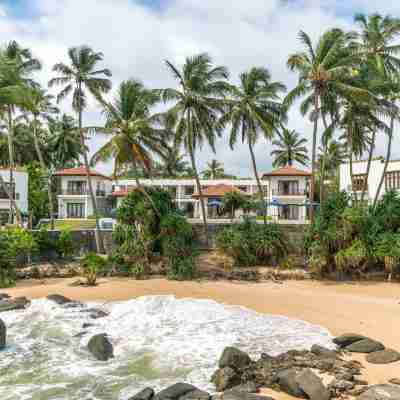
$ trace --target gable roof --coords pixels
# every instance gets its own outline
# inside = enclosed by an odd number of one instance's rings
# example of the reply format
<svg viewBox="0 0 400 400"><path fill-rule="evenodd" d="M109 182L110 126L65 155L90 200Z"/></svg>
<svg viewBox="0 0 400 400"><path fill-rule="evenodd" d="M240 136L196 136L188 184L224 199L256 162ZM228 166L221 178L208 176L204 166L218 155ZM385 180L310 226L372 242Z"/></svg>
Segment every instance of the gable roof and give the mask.
<svg viewBox="0 0 400 400"><path fill-rule="evenodd" d="M263 178L273 176L302 176L306 177L311 176L311 172L302 170L293 167L291 166L285 166L272 171L268 173L263 174Z"/></svg>
<svg viewBox="0 0 400 400"><path fill-rule="evenodd" d="M80 167L65 169L57 171L54 175L57 176L87 176L87 169L83 166ZM90 176L94 176L103 178L108 180L112 180L111 178L100 173L92 169L90 169Z"/></svg>
<svg viewBox="0 0 400 400"><path fill-rule="evenodd" d="M239 193L243 195L248 195L247 193L241 190L234 186L223 184L219 184L217 185L213 185L206 188L202 190L203 197L222 197L227 193L234 192ZM199 193L195 193L191 196L196 198L200 197Z"/></svg>

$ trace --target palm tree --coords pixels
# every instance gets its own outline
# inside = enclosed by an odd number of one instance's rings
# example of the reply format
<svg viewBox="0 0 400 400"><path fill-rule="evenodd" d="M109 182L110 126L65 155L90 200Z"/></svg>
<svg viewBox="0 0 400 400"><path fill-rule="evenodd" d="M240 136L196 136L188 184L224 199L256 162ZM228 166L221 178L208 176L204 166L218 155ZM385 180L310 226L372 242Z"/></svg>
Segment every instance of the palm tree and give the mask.
<svg viewBox="0 0 400 400"><path fill-rule="evenodd" d="M308 164L309 160L307 147L305 146L307 142L306 138L301 138L299 133L294 130L290 130L286 128L283 128L282 132L277 132L278 138L272 141L272 144L278 148L274 150L270 153L274 158L273 165L275 168L285 166L287 165L292 166L294 161L304 166Z"/></svg>
<svg viewBox="0 0 400 400"><path fill-rule="evenodd" d="M321 116L326 130L328 126L325 115L335 109L335 97L354 98L364 98L368 95L367 91L353 85L354 69L357 65L357 57L353 56L348 44L353 37L338 29L332 29L325 32L320 38L316 46L314 48L310 37L304 32L300 30L299 39L305 47L305 51L290 55L287 63L290 70L298 72L299 76L298 85L286 96L285 105L289 108L297 98L306 97L301 106L301 111L303 115L311 111L310 118L314 125L313 132L311 165L312 171L310 197L310 204L314 201L316 166L316 155L318 136L318 123ZM314 209L311 205L311 220L314 216Z"/></svg>
<svg viewBox="0 0 400 400"><path fill-rule="evenodd" d="M23 109L28 113L32 115L32 134L36 153L39 160L42 171L46 171L48 199L49 199L49 210L51 225L51 229L54 230L54 205L53 201L51 171L46 165L41 148L38 135L39 126L42 121L50 121L52 114L58 113L58 109L52 105L53 96L46 93L43 89L34 87L26 91L23 104Z"/></svg>
<svg viewBox="0 0 400 400"><path fill-rule="evenodd" d="M215 137L222 135L222 127L218 122L218 117L223 107L222 99L230 88L226 81L228 77L228 72L226 68L221 66L214 66L209 55L201 54L187 58L181 70L168 61L165 63L172 74L178 81L179 89L172 88L160 90L163 102L176 102L167 113L169 123L175 128L177 144L183 142L190 159L195 177L197 189L199 195L206 238L208 244L208 232L206 210L199 175L196 164L196 150L206 141L215 152Z"/></svg>
<svg viewBox="0 0 400 400"><path fill-rule="evenodd" d="M97 131L112 135L110 140L93 155L91 162L95 164L101 161L107 161L113 158L114 162L114 176L120 175L127 166L132 167L138 189L144 194L156 213L160 213L155 206L153 201L139 180L138 166L150 172L153 163L152 158L154 154L161 155L166 145L170 135L166 129L160 128L163 115L150 115L151 108L160 100L157 93L144 87L142 83L132 79L121 83L117 95L112 104L102 101L107 120L105 128L92 128Z"/></svg>
<svg viewBox="0 0 400 400"><path fill-rule="evenodd" d="M179 147L174 144L165 147L160 156L161 161L155 164L155 175L162 177L178 177L184 175L188 168L188 163L186 160L186 155L181 153Z"/></svg>
<svg viewBox="0 0 400 400"><path fill-rule="evenodd" d="M97 64L103 60L103 54L100 52L95 52L89 47L84 45L79 47L73 47L68 50L70 64L60 63L54 65L53 70L58 76L50 80L49 85L51 87L55 85L63 85L63 88L57 97L58 103L72 93L73 98L72 102L72 106L78 115L78 127L80 135L81 143L89 190L96 222L95 234L97 251L102 252L102 240L100 232L99 219L96 198L94 194L87 151L83 129L82 116L87 103L87 92L97 98L111 89L111 83L109 79L111 72L107 69L97 69Z"/></svg>
<svg viewBox="0 0 400 400"><path fill-rule="evenodd" d="M271 81L271 77L269 71L264 68L252 68L251 70L240 75L240 85L232 87L232 98L229 100L227 110L222 119L222 124L231 123L230 140L230 145L232 149L240 136L242 143L247 142L251 158L254 175L258 185L258 189L264 208L264 222L266 225L266 204L264 198L264 193L258 172L254 151L254 147L261 135L267 139L272 139L275 133L277 133L280 123L284 116L282 104L280 101L279 94L285 91L285 86L280 82Z"/></svg>
<svg viewBox="0 0 400 400"><path fill-rule="evenodd" d="M218 179L223 178L225 177L225 173L224 169L223 164L215 159L212 160L206 164L206 169L202 172L204 179Z"/></svg>

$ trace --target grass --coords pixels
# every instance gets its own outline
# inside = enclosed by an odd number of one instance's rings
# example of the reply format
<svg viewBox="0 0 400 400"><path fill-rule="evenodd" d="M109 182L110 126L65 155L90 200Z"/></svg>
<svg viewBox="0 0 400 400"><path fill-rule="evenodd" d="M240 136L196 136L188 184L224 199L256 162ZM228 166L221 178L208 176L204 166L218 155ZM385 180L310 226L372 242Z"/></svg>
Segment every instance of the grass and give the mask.
<svg viewBox="0 0 400 400"><path fill-rule="evenodd" d="M64 220L55 220L55 229L58 230L75 230L94 229L95 227L95 220L93 219L66 219Z"/></svg>

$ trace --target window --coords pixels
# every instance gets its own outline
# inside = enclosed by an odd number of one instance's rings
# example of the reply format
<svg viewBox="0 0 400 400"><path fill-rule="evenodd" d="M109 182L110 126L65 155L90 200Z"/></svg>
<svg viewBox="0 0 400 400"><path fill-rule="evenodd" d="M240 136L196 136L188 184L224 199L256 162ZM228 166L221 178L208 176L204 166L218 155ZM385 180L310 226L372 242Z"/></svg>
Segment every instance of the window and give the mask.
<svg viewBox="0 0 400 400"><path fill-rule="evenodd" d="M184 191L185 196L190 196L194 194L194 186L185 186Z"/></svg>
<svg viewBox="0 0 400 400"><path fill-rule="evenodd" d="M82 203L67 203L67 218L84 218L84 204Z"/></svg>
<svg viewBox="0 0 400 400"><path fill-rule="evenodd" d="M278 195L298 195L299 193L299 182L297 181L292 181L286 180L288 181L278 181Z"/></svg>
<svg viewBox="0 0 400 400"><path fill-rule="evenodd" d="M1 186L0 188L0 199L8 199L8 194L7 196L6 190L5 192ZM14 193L14 199L18 200L19 196L16 192L15 194L15 184L12 185L12 190ZM10 193L11 189L10 185L9 183L5 183L8 193ZM17 197L18 195L18 199Z"/></svg>
<svg viewBox="0 0 400 400"><path fill-rule="evenodd" d="M67 186L67 194L78 194L76 195L82 194L86 194L86 181L68 181Z"/></svg>
<svg viewBox="0 0 400 400"><path fill-rule="evenodd" d="M362 191L364 188L364 186L366 178L366 174L356 174L358 175L353 175L353 181L352 179L353 184L352 185L353 191Z"/></svg>
<svg viewBox="0 0 400 400"><path fill-rule="evenodd" d="M385 176L385 184L386 190L389 190L400 189L400 171L390 171L392 172L387 172Z"/></svg>
<svg viewBox="0 0 400 400"><path fill-rule="evenodd" d="M247 192L248 191L248 187L246 186L239 186L238 189L244 192Z"/></svg>
<svg viewBox="0 0 400 400"><path fill-rule="evenodd" d="M284 205L280 207L279 208L279 219L286 220L299 220L299 206L295 205Z"/></svg>

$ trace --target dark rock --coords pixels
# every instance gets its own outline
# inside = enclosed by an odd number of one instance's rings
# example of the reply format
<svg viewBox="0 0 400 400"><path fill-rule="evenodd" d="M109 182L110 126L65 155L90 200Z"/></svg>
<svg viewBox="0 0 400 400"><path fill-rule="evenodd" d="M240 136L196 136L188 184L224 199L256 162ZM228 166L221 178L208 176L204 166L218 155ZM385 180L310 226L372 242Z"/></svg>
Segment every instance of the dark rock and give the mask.
<svg viewBox="0 0 400 400"><path fill-rule="evenodd" d="M296 380L301 390L306 393L310 400L330 400L331 396L328 390L323 384L321 379L313 372L309 368L300 372L297 376Z"/></svg>
<svg viewBox="0 0 400 400"><path fill-rule="evenodd" d="M172 385L161 391L154 397L154 400L177 400L181 397L185 395L198 389L194 386L190 384L186 383L177 383L173 385Z"/></svg>
<svg viewBox="0 0 400 400"><path fill-rule="evenodd" d="M353 344L346 346L345 349L352 352L363 353L370 353L382 350L385 348L383 344L374 340L368 338L361 340L353 343Z"/></svg>
<svg viewBox="0 0 400 400"><path fill-rule="evenodd" d="M56 294L52 294L47 296L47 299L54 302L59 305L63 305L71 307L81 306L82 304L78 302L68 298L62 295Z"/></svg>
<svg viewBox="0 0 400 400"><path fill-rule="evenodd" d="M219 363L219 368L229 367L234 369L239 370L245 367L251 363L251 360L248 354L234 347L226 347L223 352L220 358Z"/></svg>
<svg viewBox="0 0 400 400"><path fill-rule="evenodd" d="M365 336L357 334L351 333L347 333L333 339L333 342L340 347L345 347L352 344L367 338Z"/></svg>
<svg viewBox="0 0 400 400"><path fill-rule="evenodd" d="M100 334L93 336L90 340L88 344L88 348L95 358L101 361L106 361L113 357L113 347L106 334Z"/></svg>
<svg viewBox="0 0 400 400"><path fill-rule="evenodd" d="M154 395L154 390L151 388L149 387L144 389L135 395L129 398L128 400L150 400L152 399Z"/></svg>
<svg viewBox="0 0 400 400"><path fill-rule="evenodd" d="M386 349L379 351L373 352L367 355L366 358L367 362L374 364L386 364L393 363L399 361L400 361L400 353L394 350L390 349Z"/></svg>
<svg viewBox="0 0 400 400"><path fill-rule="evenodd" d="M7 329L5 324L0 318L0 350L3 349L6 345L6 335Z"/></svg>
<svg viewBox="0 0 400 400"><path fill-rule="evenodd" d="M17 297L12 299L0 300L0 312L12 311L17 310L22 310L27 308L30 304L30 300L29 300L25 297Z"/></svg>
<svg viewBox="0 0 400 400"><path fill-rule="evenodd" d="M199 389L194 389L196 390L191 391L180 397L179 396L179 400L208 400L212 397L211 396L208 392L203 391Z"/></svg>
<svg viewBox="0 0 400 400"><path fill-rule="evenodd" d="M235 370L230 367L225 367L217 370L212 376L211 381L215 385L218 392L224 391L240 384L241 379L239 374Z"/></svg>
<svg viewBox="0 0 400 400"><path fill-rule="evenodd" d="M328 349L322 346L314 344L311 349L311 352L316 355L318 356L330 358L336 358L337 356L337 352Z"/></svg>
<svg viewBox="0 0 400 400"><path fill-rule="evenodd" d="M82 326L83 329L85 329L95 326L94 324L90 323L83 323Z"/></svg>
<svg viewBox="0 0 400 400"><path fill-rule="evenodd" d="M12 297L11 296L5 293L0 293L0 300L8 299Z"/></svg>
<svg viewBox="0 0 400 400"><path fill-rule="evenodd" d="M339 392L346 392L351 390L354 389L355 385L355 383L350 381L343 380L339 380L335 379L329 386Z"/></svg>
<svg viewBox="0 0 400 400"><path fill-rule="evenodd" d="M303 398L305 394L303 390L300 387L296 379L297 375L296 369L292 368L279 372L277 375L277 380L281 390L293 396Z"/></svg>
<svg viewBox="0 0 400 400"><path fill-rule="evenodd" d="M371 387L359 396L357 400L400 400L400 387L393 385L384 384L382 385L375 385Z"/></svg>
<svg viewBox="0 0 400 400"><path fill-rule="evenodd" d="M103 318L109 316L109 313L100 309L96 308L85 308L87 309L82 309L81 312L89 313L90 318L96 319Z"/></svg>

